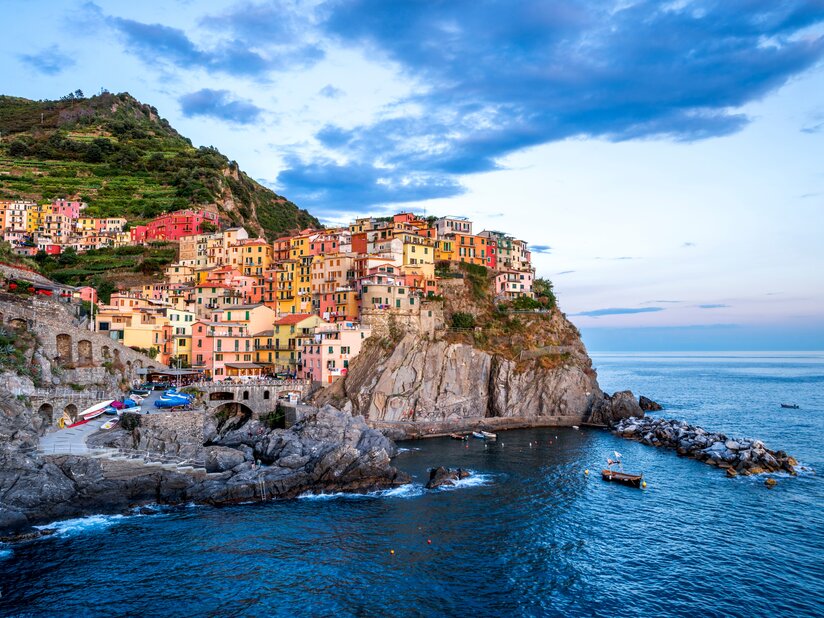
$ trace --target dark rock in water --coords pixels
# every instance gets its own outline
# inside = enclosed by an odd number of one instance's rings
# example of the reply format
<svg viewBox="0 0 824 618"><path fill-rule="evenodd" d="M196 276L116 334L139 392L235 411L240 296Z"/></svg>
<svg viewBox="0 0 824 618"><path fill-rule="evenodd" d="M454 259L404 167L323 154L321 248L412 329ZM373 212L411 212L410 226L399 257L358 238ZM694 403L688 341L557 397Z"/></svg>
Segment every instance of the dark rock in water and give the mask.
<svg viewBox="0 0 824 618"><path fill-rule="evenodd" d="M660 411L663 409L661 405L654 401L642 395L639 399L639 406L644 412L651 411Z"/></svg>
<svg viewBox="0 0 824 618"><path fill-rule="evenodd" d="M49 529L45 529L41 530L32 528L29 528L24 531L17 532L6 536L0 536L0 542L5 543L16 543L34 540L45 536L49 536L55 533L55 530Z"/></svg>
<svg viewBox="0 0 824 618"><path fill-rule="evenodd" d="M448 469L441 466L430 470L430 478L426 485L426 489L433 489L444 486L454 485L455 481L469 477L471 473L460 468L456 469Z"/></svg>
<svg viewBox="0 0 824 618"><path fill-rule="evenodd" d="M17 532L30 529L29 523L27 518L22 512L10 510L0 507L0 530L12 532Z"/></svg>
<svg viewBox="0 0 824 618"><path fill-rule="evenodd" d="M587 420L588 423L610 426L623 419L634 417L640 418L644 417L644 413L631 391L621 391L615 393L611 396L604 394L602 399L597 399L593 402L590 414Z"/></svg>

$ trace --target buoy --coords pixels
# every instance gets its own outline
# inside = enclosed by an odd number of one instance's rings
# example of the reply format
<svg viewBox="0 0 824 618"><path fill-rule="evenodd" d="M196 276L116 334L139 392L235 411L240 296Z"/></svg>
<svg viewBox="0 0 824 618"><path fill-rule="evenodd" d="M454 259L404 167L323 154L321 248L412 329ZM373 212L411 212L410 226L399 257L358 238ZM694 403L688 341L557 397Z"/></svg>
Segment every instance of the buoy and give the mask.
<svg viewBox="0 0 824 618"><path fill-rule="evenodd" d="M647 485L646 481L643 481L642 483L642 487L645 488L647 487Z"/></svg>
<svg viewBox="0 0 824 618"><path fill-rule="evenodd" d="M390 552L391 555L394 555L395 553L394 549L391 549Z"/></svg>
<svg viewBox="0 0 824 618"><path fill-rule="evenodd" d="M585 471L585 475L588 475L589 474L589 470L587 468Z"/></svg>
<svg viewBox="0 0 824 618"><path fill-rule="evenodd" d="M426 542L430 545L432 544L432 543L431 539L430 539Z"/></svg>

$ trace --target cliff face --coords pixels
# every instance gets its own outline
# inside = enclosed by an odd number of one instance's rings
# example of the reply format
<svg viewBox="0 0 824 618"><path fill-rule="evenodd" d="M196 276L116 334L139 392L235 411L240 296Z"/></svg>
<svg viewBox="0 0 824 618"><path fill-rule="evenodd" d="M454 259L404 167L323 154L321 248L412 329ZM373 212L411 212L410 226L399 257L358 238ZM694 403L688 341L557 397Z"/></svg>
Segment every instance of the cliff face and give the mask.
<svg viewBox="0 0 824 618"><path fill-rule="evenodd" d="M351 365L347 376L315 396L318 403L329 402L364 416L373 424L398 437L465 430L481 426L493 428L545 425L574 425L586 421L594 407L604 412L599 420L609 417L610 400L599 388L595 371L577 330L558 310L523 312L489 311L482 300L474 304L462 293L460 305L445 299L447 317L454 312L450 305L474 314L481 325L474 330L443 329L432 337L409 331L393 341L389 338L372 337Z"/></svg>

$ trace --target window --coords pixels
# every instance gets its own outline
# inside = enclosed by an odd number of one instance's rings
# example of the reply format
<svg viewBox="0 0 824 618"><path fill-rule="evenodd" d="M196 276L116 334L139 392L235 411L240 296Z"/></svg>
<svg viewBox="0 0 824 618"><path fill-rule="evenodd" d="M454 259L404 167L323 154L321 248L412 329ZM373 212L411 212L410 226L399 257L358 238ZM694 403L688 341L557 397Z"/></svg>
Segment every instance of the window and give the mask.
<svg viewBox="0 0 824 618"><path fill-rule="evenodd" d="M223 359L223 354L215 354L215 360L220 361L224 360Z"/></svg>
<svg viewBox="0 0 824 618"><path fill-rule="evenodd" d="M328 353L331 354L333 353L333 346L328 346Z"/></svg>

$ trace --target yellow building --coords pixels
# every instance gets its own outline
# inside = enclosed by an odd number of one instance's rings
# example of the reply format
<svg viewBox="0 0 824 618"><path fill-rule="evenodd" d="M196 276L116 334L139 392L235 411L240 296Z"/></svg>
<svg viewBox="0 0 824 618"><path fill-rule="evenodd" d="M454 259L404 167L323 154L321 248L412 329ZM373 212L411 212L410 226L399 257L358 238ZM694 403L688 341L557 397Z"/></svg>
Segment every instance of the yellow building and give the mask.
<svg viewBox="0 0 824 618"><path fill-rule="evenodd" d="M29 234L34 233L43 225L46 214L51 214L51 204L32 204L27 211L26 227Z"/></svg>
<svg viewBox="0 0 824 618"><path fill-rule="evenodd" d="M274 322L274 328L271 339L273 348L275 369L279 372L296 373L300 360L300 354L299 339L312 335L317 325L328 324L318 316L309 314L296 314L283 317Z"/></svg>

